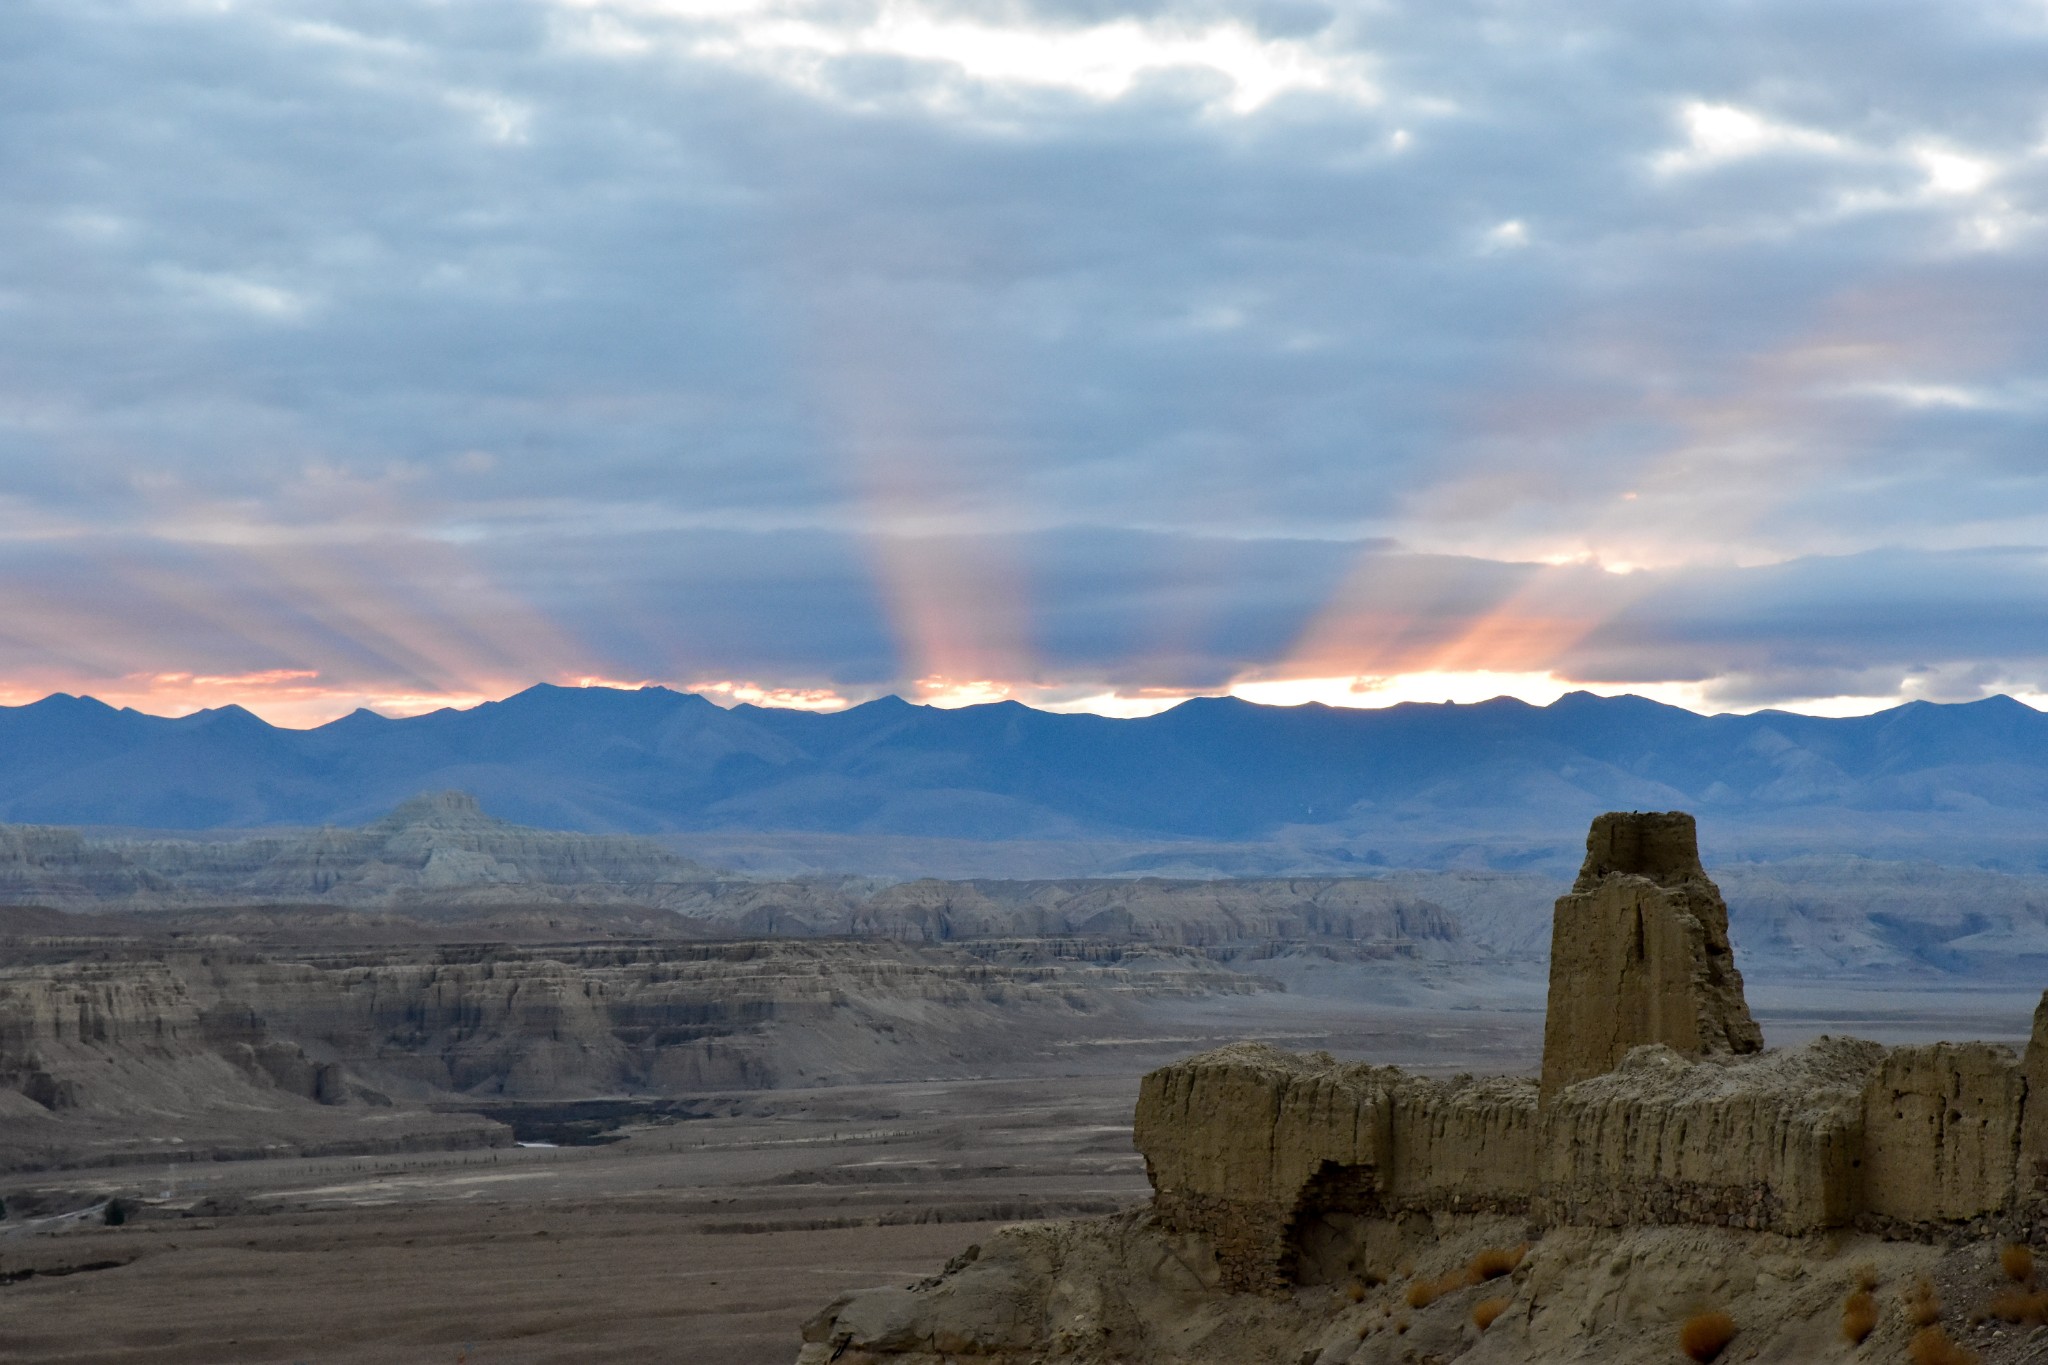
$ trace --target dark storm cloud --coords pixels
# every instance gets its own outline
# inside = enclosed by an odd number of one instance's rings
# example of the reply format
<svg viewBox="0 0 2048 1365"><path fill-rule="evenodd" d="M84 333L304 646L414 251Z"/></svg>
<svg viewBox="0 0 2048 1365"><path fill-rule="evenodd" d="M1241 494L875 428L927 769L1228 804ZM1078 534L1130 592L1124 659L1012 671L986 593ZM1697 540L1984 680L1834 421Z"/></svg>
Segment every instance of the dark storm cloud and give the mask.
<svg viewBox="0 0 2048 1365"><path fill-rule="evenodd" d="M1802 4L1679 10L1637 5L1170 3L665 5L24 3L0 10L0 521L13 606L0 614L0 672L14 678L311 668L354 685L450 691L520 674L743 678L865 691L980 658L1053 689L1211 688L1349 638L1333 612L1384 577L1415 585L1400 665L1449 649L1465 660L1626 681L1694 681L1731 702L2032 683L2034 558L2048 527L2042 296L2048 188L2047 16L2035 5ZM1454 649L1481 615L1562 594L1583 626L1545 660ZM1578 558L1650 566L1655 578L1535 567Z"/></svg>

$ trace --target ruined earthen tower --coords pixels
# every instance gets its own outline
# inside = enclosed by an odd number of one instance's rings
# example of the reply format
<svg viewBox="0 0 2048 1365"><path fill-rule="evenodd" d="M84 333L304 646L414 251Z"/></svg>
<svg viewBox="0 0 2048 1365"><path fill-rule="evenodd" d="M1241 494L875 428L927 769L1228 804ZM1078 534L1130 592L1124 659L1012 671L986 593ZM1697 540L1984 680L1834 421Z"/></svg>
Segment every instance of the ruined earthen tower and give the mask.
<svg viewBox="0 0 2048 1365"><path fill-rule="evenodd" d="M1686 1056L1761 1052L1762 1034L1749 1012L1731 953L1726 904L1700 863L1694 817L1683 812L1615 813L1598 816L1588 833L1586 857L1572 891L1556 901L1540 1094L1546 1105L1567 1085L1612 1071L1633 1046L1661 1043Z"/></svg>

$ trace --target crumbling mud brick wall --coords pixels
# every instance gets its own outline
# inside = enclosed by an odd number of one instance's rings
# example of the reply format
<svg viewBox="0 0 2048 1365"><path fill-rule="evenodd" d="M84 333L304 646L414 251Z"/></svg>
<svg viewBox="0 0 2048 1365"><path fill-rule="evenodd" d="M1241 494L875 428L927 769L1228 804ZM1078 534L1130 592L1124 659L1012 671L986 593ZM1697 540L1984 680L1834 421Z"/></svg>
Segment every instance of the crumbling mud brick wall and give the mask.
<svg viewBox="0 0 2048 1365"><path fill-rule="evenodd" d="M1821 1038L1800 1049L1765 1053L1729 949L1726 907L1700 864L1690 815L1605 815L1594 823L1580 879L1557 907L1543 1077L1439 1080L1238 1043L1155 1071L1144 1080L1134 1126L1162 1222L1211 1243L1228 1289L1275 1293L1291 1286L1304 1230L1326 1235L1333 1215L1386 1218L1412 1211L1525 1211L1538 1222L1613 1225L1691 1223L1800 1234L1866 1219L1921 1226L1958 1224L2040 1200L2048 1183L2048 994L2023 1058L1996 1044L1966 1043L1887 1049L1864 1040Z"/></svg>
<svg viewBox="0 0 2048 1365"><path fill-rule="evenodd" d="M1863 1210L1878 1217L1913 1223L1966 1220L2005 1206L2014 1196L2027 1087L2019 1059L2008 1046L1975 1042L1902 1047L1887 1054L1864 1095Z"/></svg>
<svg viewBox="0 0 2048 1365"><path fill-rule="evenodd" d="M1615 1072L1566 1088L1543 1112L1539 1145L1538 1215L1546 1222L1619 1226L1690 1223L1799 1234L1846 1223L1859 1211L1865 1090L1885 1054L1880 1044L1825 1037L1802 1049L1743 1059L1688 1059L1659 1044L1636 1049Z"/></svg>
<svg viewBox="0 0 2048 1365"><path fill-rule="evenodd" d="M1286 1237L1306 1187L1319 1178L1328 1183L1326 1168L1373 1172L1390 1153L1389 1084L1402 1076L1391 1068L1342 1067L1326 1054L1298 1057L1261 1044L1236 1044L1153 1072L1144 1078L1134 1122L1136 1144L1145 1157L1158 1208L1171 1225L1199 1233L1214 1246L1227 1288L1268 1291L1285 1284Z"/></svg>
<svg viewBox="0 0 2048 1365"><path fill-rule="evenodd" d="M1410 1077L1392 1088L1391 1155L1380 1171L1382 1203L1391 1211L1523 1212L1535 1188L1540 1145L1536 1085L1526 1078L1488 1077L1436 1081Z"/></svg>
<svg viewBox="0 0 2048 1365"><path fill-rule="evenodd" d="M1290 1283L1291 1233L1306 1217L1322 1210L1381 1215L1407 1209L1526 1210L1533 1187L1537 1115L1533 1082L1511 1078L1441 1082L1407 1075L1394 1068L1340 1064L1324 1052L1303 1056L1248 1042L1237 1044L1154 1071L1142 1083L1134 1134L1155 1191L1155 1208L1168 1225L1200 1235L1215 1248L1224 1284L1233 1289L1266 1291Z"/></svg>

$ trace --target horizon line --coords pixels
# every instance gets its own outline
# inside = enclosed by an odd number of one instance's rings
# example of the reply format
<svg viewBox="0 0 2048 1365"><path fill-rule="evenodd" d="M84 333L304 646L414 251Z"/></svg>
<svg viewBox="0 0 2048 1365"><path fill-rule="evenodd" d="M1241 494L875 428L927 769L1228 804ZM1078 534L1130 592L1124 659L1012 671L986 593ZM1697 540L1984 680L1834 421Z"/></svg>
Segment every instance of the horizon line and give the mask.
<svg viewBox="0 0 2048 1365"><path fill-rule="evenodd" d="M238 712L274 730L308 733L363 715L394 722L447 713L466 713L545 689L566 692L661 693L698 700L725 711L745 709L824 715L844 714L888 701L927 711L969 711L1009 705L1044 715L1093 715L1102 720L1143 720L1166 714L1192 702L1228 701L1265 710L1389 711L1421 707L1467 709L1509 703L1545 711L1567 700L1585 698L1607 701L1631 700L1703 717L1776 714L1826 720L1860 719L1917 706L1955 707L2005 701L2045 715L2048 709L2006 691L1955 702L1916 698L1873 699L1869 709L1814 711L1783 704L1711 710L1634 691L1595 691L1594 685L1575 687L1541 703L1507 692L1473 700L1404 698L1376 703L1342 704L1311 697L1291 702L1263 701L1231 691L1193 692L1170 699L1162 707L1130 714L1106 713L1071 704L1035 705L1010 695L953 704L909 699L894 691L831 707L739 699L723 701L705 691L653 681L632 683L587 679L571 683L538 680L496 697L391 714L366 704L309 725L291 725L272 721L239 701L166 713L131 705L116 705L88 692L53 691L31 701L0 705L0 712L22 711L60 700L94 704L114 713L138 715L158 720L178 720Z"/></svg>

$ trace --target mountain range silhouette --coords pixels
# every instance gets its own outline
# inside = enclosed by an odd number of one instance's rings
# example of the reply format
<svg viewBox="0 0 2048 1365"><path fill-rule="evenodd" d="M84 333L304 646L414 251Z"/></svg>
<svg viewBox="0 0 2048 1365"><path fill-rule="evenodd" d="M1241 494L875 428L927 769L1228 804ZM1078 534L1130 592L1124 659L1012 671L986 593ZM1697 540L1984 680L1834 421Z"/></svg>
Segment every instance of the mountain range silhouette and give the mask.
<svg viewBox="0 0 2048 1365"><path fill-rule="evenodd" d="M0 711L0 820L174 830L367 822L421 791L468 790L495 816L542 827L596 831L798 831L991 839L1104 837L1262 840L1295 833L1431 826L1582 828L1589 812L1622 808L1695 810L1702 820L1755 827L1855 825L2036 828L2048 807L2048 715L2004 696L1961 705L1917 702L1858 718L1818 718L1780 712L1708 716L1638 698L1572 693L1543 708L1506 698L1470 705L1411 704L1372 710L1196 698L1150 718L1119 719L1038 711L1014 702L945 710L887 698L828 714L715 704L687 692L537 686L495 703L395 720L363 710L311 730L278 729L235 705L167 719L63 694Z"/></svg>

